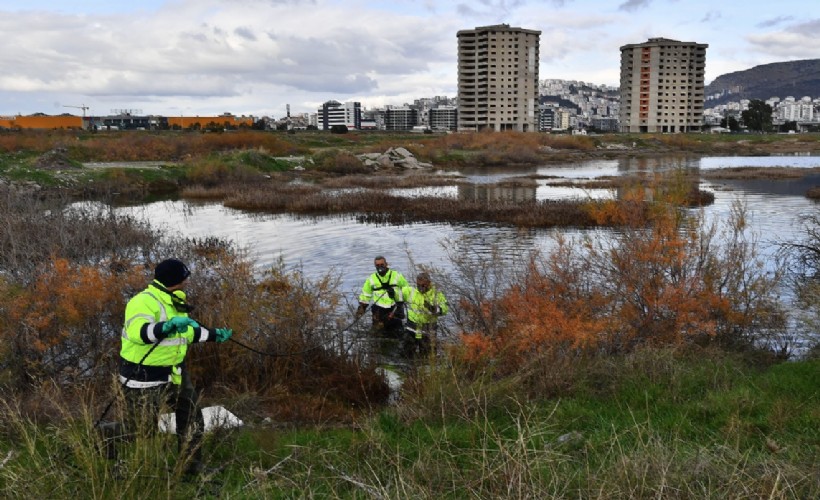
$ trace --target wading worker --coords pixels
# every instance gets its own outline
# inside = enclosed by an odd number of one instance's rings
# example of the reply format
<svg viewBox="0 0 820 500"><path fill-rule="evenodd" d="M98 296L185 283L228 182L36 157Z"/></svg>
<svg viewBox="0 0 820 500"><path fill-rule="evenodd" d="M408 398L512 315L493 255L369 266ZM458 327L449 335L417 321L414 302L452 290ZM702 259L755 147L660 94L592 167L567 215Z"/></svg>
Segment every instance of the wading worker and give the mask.
<svg viewBox="0 0 820 500"><path fill-rule="evenodd" d="M180 457L191 456L185 473L197 473L203 470L200 447L204 425L202 414L198 404L198 397L184 363L189 344L196 342L225 342L232 336L232 330L225 328L209 329L188 317L192 308L187 302L183 287L191 272L182 261L167 258L156 266L154 279L147 288L132 298L126 306L121 348L120 381L124 386L126 408L125 425L129 436L142 426L156 430L160 408L165 404L174 410Z"/></svg>
<svg viewBox="0 0 820 500"><path fill-rule="evenodd" d="M448 312L448 305L445 295L436 289L427 273L421 272L416 279L417 288L407 287L405 295L407 307L407 316L405 346L407 356L415 355L417 349L420 356L427 356L431 351L431 337L435 336L438 324L438 318Z"/></svg>
<svg viewBox="0 0 820 500"><path fill-rule="evenodd" d="M359 297L359 306L356 314L357 318L361 317L369 305L371 309L373 327L374 331L400 336L402 331L402 321L404 317L404 304L403 291L409 284L402 274L390 268L384 256L378 256L373 260L376 271L367 278L362 287L362 291Z"/></svg>

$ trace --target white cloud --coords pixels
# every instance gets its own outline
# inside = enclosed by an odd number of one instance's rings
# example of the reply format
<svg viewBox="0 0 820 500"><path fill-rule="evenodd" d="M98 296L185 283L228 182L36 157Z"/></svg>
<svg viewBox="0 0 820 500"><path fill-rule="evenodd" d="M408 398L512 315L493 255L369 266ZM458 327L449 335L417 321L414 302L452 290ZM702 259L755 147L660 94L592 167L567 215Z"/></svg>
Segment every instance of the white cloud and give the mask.
<svg viewBox="0 0 820 500"><path fill-rule="evenodd" d="M761 53L767 55L772 60L767 62L816 58L820 58L820 19L815 19L808 21L791 25L780 31L765 33L757 33L746 36L747 40Z"/></svg>
<svg viewBox="0 0 820 500"><path fill-rule="evenodd" d="M707 66L708 76L778 60L819 57L817 10L798 0L782 0L776 4L749 0L745 10L721 19L712 0L635 0L578 2L570 0L477 0L473 2L435 2L428 0L153 0L131 3L93 1L68 3L33 0L23 3L0 0L0 30L5 38L0 57L0 114L44 111L55 102L85 103L103 109L145 107L147 112L163 113L171 109L258 114L292 105L293 112L314 111L317 104L330 99L398 104L433 95L456 96L457 30L499 23L541 31L541 78L563 78L618 85L619 46L657 36L709 43ZM799 11L808 21L796 23L784 14ZM777 26L776 31L759 31Z"/></svg>

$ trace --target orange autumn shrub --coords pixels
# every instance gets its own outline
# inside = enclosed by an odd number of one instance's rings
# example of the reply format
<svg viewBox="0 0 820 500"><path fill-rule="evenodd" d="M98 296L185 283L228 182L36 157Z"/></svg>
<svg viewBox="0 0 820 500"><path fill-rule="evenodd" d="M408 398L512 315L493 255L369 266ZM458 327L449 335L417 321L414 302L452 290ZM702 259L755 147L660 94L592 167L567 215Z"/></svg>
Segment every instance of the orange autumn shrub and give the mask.
<svg viewBox="0 0 820 500"><path fill-rule="evenodd" d="M139 270L120 265L113 271L102 266L73 263L64 258L56 257L44 265L32 284L15 290L8 299L7 305L2 311L2 324L16 326L2 330L3 342L8 344L14 356L9 358L14 365L14 386L25 389L39 380L55 378L63 380L108 373L118 345L125 300L122 290L136 284L140 275Z"/></svg>
<svg viewBox="0 0 820 500"><path fill-rule="evenodd" d="M534 255L518 278L511 283L500 301L501 310L495 331L474 329L463 338L467 360L494 359L503 371L515 371L524 364L560 352L628 352L642 345L676 346L697 343L713 343L734 347L749 345L766 333L783 327L783 315L776 294L777 273L767 273L761 266L754 243L745 232L744 211L738 206L720 232L716 224L706 222L701 213L685 211L669 200L682 200L687 187L671 185L628 190L620 200L594 206L596 218L618 221L620 229L600 239L587 238L573 243L559 238L557 248L547 256Z"/></svg>

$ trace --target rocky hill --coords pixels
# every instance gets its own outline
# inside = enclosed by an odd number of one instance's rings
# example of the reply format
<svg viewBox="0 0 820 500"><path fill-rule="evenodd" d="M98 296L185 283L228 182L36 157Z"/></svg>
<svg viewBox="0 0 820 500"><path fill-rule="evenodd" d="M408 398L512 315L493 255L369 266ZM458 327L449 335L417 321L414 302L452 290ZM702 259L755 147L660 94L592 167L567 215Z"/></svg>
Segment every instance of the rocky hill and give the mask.
<svg viewBox="0 0 820 500"><path fill-rule="evenodd" d="M742 99L759 99L764 100L774 97L784 98L790 96L800 99L805 96L820 98L820 59L803 60L774 63L756 66L747 70L725 74L718 77L705 87L706 107L711 107L731 101L738 101Z"/></svg>

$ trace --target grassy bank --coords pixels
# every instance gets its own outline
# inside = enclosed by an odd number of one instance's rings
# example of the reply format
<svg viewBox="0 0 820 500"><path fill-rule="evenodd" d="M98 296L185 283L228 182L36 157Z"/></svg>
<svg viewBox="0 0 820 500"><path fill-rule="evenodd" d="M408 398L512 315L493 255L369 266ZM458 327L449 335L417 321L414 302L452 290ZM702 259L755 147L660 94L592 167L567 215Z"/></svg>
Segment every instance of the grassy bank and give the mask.
<svg viewBox="0 0 820 500"><path fill-rule="evenodd" d="M405 147L420 160L431 163L438 169L455 169L467 166L537 165L598 158L645 157L668 154L723 155L760 155L820 152L820 134L781 135L659 134L608 134L591 136L509 133L416 134L381 132L359 132L336 134L314 131L294 133L249 131L217 133L170 132L118 132L94 133L59 131L0 132L0 179L15 182L33 182L42 187L66 190L81 196L102 196L113 193L133 199L160 193L173 193L193 185L214 185L234 181L252 184L277 172L290 172L296 164L306 169L302 177L326 179L353 173L373 174L372 169L365 168L351 155L365 153L382 153L391 148ZM160 162L155 168L122 167L122 162L147 162ZM93 162L113 164L109 167L90 168L86 165ZM293 158L303 158L302 162L293 163Z"/></svg>
<svg viewBox="0 0 820 500"><path fill-rule="evenodd" d="M691 183L682 177L652 190L624 190L622 198L588 208L596 223L620 226L605 240L557 239L549 253L532 252L512 259L453 250L446 272L430 266L407 270L409 277L428 271L450 302L444 347L430 363L409 369L395 405L366 340L366 326L351 326L352 309L333 269L313 280L279 263L261 271L246 250L216 238L181 239L97 204L70 205L72 199L31 196L12 189L0 196L0 437L0 491L8 498L327 498L552 498L814 498L820 494L820 458L817 339L800 334L817 331L820 221L809 217L804 236L791 242L791 262L764 263L753 238L746 238L744 206L735 205L726 220L711 220L699 212L678 210L690 201ZM202 325L233 327L238 343L197 346L189 354L192 375L207 404L221 404L240 416L246 427L215 432L204 446L208 463L216 469L199 478L182 478L183 463L170 436L144 437L121 447L121 462L111 463L100 453L100 438L92 427L117 392L115 377L125 302L150 281L154 264L169 256L180 258L194 271L186 290ZM319 162L317 171L285 171L269 153L247 149L210 152L178 167L178 187L199 186L189 192L228 198L262 179L278 187L301 174L301 183L262 200L265 210L315 210L311 204L330 203L327 191L372 189L374 180L345 175L352 165ZM802 309L794 316L781 299L787 276ZM785 363L797 340L810 356ZM478 207L465 204L465 218L478 217ZM367 198L368 202L400 203L390 198ZM454 212L460 208L446 204L436 212ZM105 420L123 420L116 408ZM470 152L473 143L452 144ZM505 135L469 139L493 141Z"/></svg>
<svg viewBox="0 0 820 500"><path fill-rule="evenodd" d="M6 498L192 498L586 498L814 498L820 495L820 362L813 360L771 365L714 351L642 350L627 356L578 360L551 373L555 394L530 394L514 379L495 379L490 374L467 382L457 368L440 365L419 371L408 382L398 405L361 418L353 428L277 428L246 416L246 428L212 434L206 446L208 464L218 470L192 480L181 477L173 438L166 436L127 445L124 461L116 469L95 451L96 436L88 427L95 415L86 415L55 425L39 426L7 406L3 409L0 448L0 489Z"/></svg>

